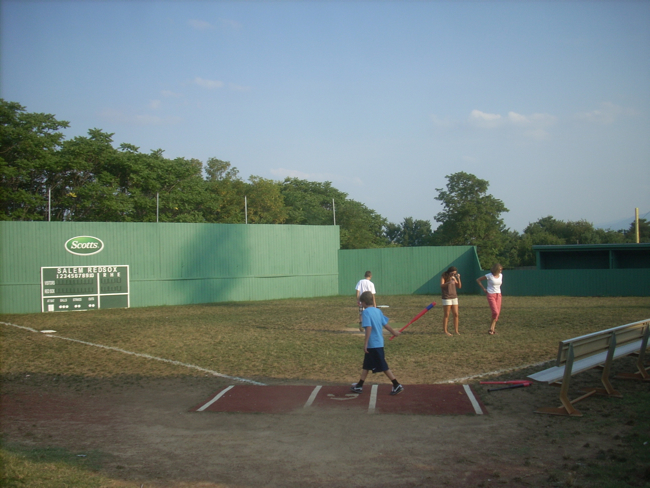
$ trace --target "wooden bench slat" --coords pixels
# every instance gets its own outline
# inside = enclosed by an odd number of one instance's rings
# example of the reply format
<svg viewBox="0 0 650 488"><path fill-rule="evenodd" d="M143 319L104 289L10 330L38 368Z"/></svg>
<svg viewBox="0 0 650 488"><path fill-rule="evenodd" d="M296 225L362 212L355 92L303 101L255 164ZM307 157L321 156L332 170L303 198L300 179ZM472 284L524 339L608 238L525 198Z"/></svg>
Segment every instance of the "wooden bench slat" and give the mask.
<svg viewBox="0 0 650 488"><path fill-rule="evenodd" d="M617 340L617 345L621 345L642 339L646 328L650 324L650 320L645 320L632 323L581 336L560 342L556 362L556 366L561 366L566 360L569 346L572 344L574 349L574 355L576 360L589 355L609 349L608 348L610 338L615 332Z"/></svg>
<svg viewBox="0 0 650 488"><path fill-rule="evenodd" d="M607 350L603 352L574 361L572 370L572 374L576 374L587 370L604 363L607 355ZM541 383L553 383L563 378L565 367L564 365L561 366L555 366L528 376L528 378ZM614 355L614 359L635 353L639 351L643 340L639 340L633 343L629 343L622 346L617 346Z"/></svg>

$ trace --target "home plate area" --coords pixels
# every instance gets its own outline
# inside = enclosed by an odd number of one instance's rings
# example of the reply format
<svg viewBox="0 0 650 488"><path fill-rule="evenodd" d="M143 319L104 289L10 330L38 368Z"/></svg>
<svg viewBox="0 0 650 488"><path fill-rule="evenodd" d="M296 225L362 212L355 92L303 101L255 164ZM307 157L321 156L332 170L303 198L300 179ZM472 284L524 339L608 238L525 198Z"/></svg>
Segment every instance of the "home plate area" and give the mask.
<svg viewBox="0 0 650 488"><path fill-rule="evenodd" d="M446 384L442 385L405 385L403 393L393 396L389 395L393 386L387 384L377 385L365 384L361 394L352 392L349 386L262 386L244 385L228 386L217 392L203 403L193 408L192 411L256 413L287 413L308 409L353 409L373 414L467 415L481 415L487 412L485 407L475 395L469 385Z"/></svg>

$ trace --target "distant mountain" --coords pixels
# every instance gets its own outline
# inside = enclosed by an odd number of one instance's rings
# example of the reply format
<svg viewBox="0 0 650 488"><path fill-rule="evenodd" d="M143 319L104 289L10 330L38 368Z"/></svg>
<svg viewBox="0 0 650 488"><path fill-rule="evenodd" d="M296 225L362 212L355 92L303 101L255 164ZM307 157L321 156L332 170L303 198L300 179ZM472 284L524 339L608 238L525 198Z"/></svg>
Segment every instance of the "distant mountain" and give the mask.
<svg viewBox="0 0 650 488"><path fill-rule="evenodd" d="M616 231L629 229L631 224L634 220L634 218L626 219L604 223L594 224L594 228L600 228L606 230L611 230Z"/></svg>
<svg viewBox="0 0 650 488"><path fill-rule="evenodd" d="M594 224L594 227L603 229L607 230L607 229L615 231L623 230L627 230L634 221L633 215L632 217L615 221L612 221L604 223ZM647 212L644 214L640 212L639 214L639 218L650 219L650 212Z"/></svg>

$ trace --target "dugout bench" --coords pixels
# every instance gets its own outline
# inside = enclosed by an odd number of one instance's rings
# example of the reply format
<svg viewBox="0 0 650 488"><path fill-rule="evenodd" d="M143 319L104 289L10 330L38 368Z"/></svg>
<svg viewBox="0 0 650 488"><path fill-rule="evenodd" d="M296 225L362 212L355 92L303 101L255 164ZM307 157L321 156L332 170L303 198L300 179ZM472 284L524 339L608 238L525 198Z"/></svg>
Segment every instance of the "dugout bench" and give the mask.
<svg viewBox="0 0 650 488"><path fill-rule="evenodd" d="M558 407L547 407L538 409L535 413L542 413L558 415L581 416L583 415L572 405L594 394L618 397L623 396L612 387L609 379L611 363L615 359L626 356L633 355L639 356L636 363L638 372L632 373L622 373L615 377L620 378L650 381L650 375L645 366L645 358L650 332L650 319L641 321L628 324L566 340L560 342L555 366L528 376L528 378L534 381L560 387L560 398L562 405ZM568 393L571 376L593 368L602 368L601 380L604 388L594 388L585 390L585 394L573 400L569 400Z"/></svg>

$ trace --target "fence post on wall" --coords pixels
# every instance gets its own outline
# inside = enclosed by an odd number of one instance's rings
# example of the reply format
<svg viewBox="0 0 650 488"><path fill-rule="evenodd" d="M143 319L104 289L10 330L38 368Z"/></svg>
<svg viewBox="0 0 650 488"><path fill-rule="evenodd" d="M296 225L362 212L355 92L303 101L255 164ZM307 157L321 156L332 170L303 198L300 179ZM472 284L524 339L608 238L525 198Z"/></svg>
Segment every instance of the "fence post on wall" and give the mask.
<svg viewBox="0 0 650 488"><path fill-rule="evenodd" d="M157 193L156 198L156 221L158 224L159 220L159 193Z"/></svg>
<svg viewBox="0 0 650 488"><path fill-rule="evenodd" d="M48 188L48 222L51 221L51 188L52 187Z"/></svg>
<svg viewBox="0 0 650 488"><path fill-rule="evenodd" d="M336 214L335 205L335 201L333 198L332 202L333 208L333 225L336 225Z"/></svg>
<svg viewBox="0 0 650 488"><path fill-rule="evenodd" d="M247 198L245 195L245 221L246 225L248 223L247 212Z"/></svg>

